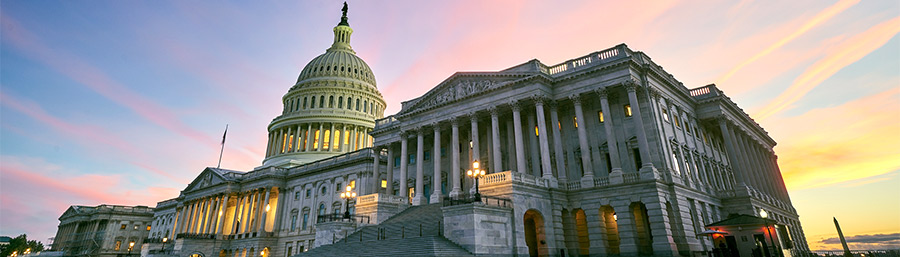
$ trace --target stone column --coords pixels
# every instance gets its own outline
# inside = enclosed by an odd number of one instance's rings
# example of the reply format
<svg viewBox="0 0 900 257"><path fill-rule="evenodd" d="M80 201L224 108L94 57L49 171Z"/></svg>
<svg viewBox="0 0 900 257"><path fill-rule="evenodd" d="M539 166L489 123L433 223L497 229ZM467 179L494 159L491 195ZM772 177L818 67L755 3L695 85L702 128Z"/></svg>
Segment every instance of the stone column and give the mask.
<svg viewBox="0 0 900 257"><path fill-rule="evenodd" d="M616 219L619 234L619 238L620 246L619 244L620 253L630 253L637 256L638 248L638 238L634 216L630 207L630 202L626 201L623 201L613 206L617 218Z"/></svg>
<svg viewBox="0 0 900 257"><path fill-rule="evenodd" d="M309 123L305 137L306 143L304 151L309 153L312 149L312 147L314 139L314 134L315 132L313 130L312 123Z"/></svg>
<svg viewBox="0 0 900 257"><path fill-rule="evenodd" d="M639 154L641 155L642 165L640 169L643 172L652 172L655 178L657 171L653 164L649 149L649 145L647 140L639 104L636 94L636 88L637 86L634 81L625 82L625 86L627 91L633 119L635 126L639 147Z"/></svg>
<svg viewBox="0 0 900 257"><path fill-rule="evenodd" d="M425 204L424 191L424 169L423 165L424 159L424 149L423 128L419 128L417 131L417 141L416 172L416 186L413 201L413 205L421 205Z"/></svg>
<svg viewBox="0 0 900 257"><path fill-rule="evenodd" d="M483 164L482 160L480 159L479 142L479 134L477 116L477 112L474 112L469 115L471 122L471 129L472 151L472 159L479 162ZM468 167L472 168L470 163Z"/></svg>
<svg viewBox="0 0 900 257"><path fill-rule="evenodd" d="M379 180L380 174L379 168L380 164L380 148L378 147L373 147L372 149L373 153L372 184L372 189L370 193L377 193L379 188L380 188L380 178Z"/></svg>
<svg viewBox="0 0 900 257"><path fill-rule="evenodd" d="M621 162L619 157L619 153L617 145L617 140L614 128L614 121L611 116L611 110L608 103L608 92L606 88L597 91L600 97L600 101L604 120L604 127L606 135L607 145L610 159L611 169L611 174L621 175L622 173Z"/></svg>
<svg viewBox="0 0 900 257"><path fill-rule="evenodd" d="M248 200L247 200L244 212L244 217L242 220L241 228L241 232L244 233L250 232L249 230L252 223L253 208L256 200L258 198L256 195L256 190L251 190L253 191L248 192Z"/></svg>
<svg viewBox="0 0 900 257"><path fill-rule="evenodd" d="M401 137L401 161L400 165L399 192L400 196L407 200L403 202L407 204L408 198L408 187L407 183L408 177L408 136L406 131L401 131L400 135Z"/></svg>
<svg viewBox="0 0 900 257"><path fill-rule="evenodd" d="M577 127L577 131L579 140L580 152L581 150L582 167L584 174L581 179L583 184L588 183L593 183L593 176L592 163L590 153L590 148L588 142L587 134L585 128L586 125L581 104L581 99L579 95L573 95L568 98L573 101L577 122L580 123Z"/></svg>
<svg viewBox="0 0 900 257"><path fill-rule="evenodd" d="M261 215L259 216L259 220L257 230L259 232L266 232L266 226L267 220L270 214L271 208L267 210L266 206L270 207L269 205L271 188L265 188L265 197L261 199L260 210Z"/></svg>
<svg viewBox="0 0 900 257"><path fill-rule="evenodd" d="M179 210L179 214L177 217L176 226L174 230L173 228L173 233L176 234L181 233L184 229L187 210L187 205L183 204L180 211Z"/></svg>
<svg viewBox="0 0 900 257"><path fill-rule="evenodd" d="M272 156L271 155L271 154L273 146L272 147L272 142L274 142L273 137L273 133L270 132L268 136L268 142L266 152L266 157Z"/></svg>
<svg viewBox="0 0 900 257"><path fill-rule="evenodd" d="M430 203L438 203L442 200L441 183L442 178L441 175L441 129L439 123L433 123L434 135L434 146L432 155L433 165L434 166L433 173L433 191L430 198Z"/></svg>
<svg viewBox="0 0 900 257"><path fill-rule="evenodd" d="M232 219L232 226L230 231L229 232L230 235L236 234L238 223L240 219L241 208L243 204L243 199L242 193L239 192L235 197L236 202L235 208L233 212Z"/></svg>
<svg viewBox="0 0 900 257"><path fill-rule="evenodd" d="M262 222L262 218L264 214L265 199L263 197L268 194L267 188L261 188L258 193L256 203L256 207L253 209L256 213L254 219L254 223L251 228L252 232L260 232L260 226Z"/></svg>
<svg viewBox="0 0 900 257"><path fill-rule="evenodd" d="M328 146L325 150L328 151L333 151L334 147L334 139L336 138L335 135L334 130L335 132L335 123L331 123L331 127L329 131L330 131L329 140L330 142Z"/></svg>
<svg viewBox="0 0 900 257"><path fill-rule="evenodd" d="M451 171L450 171L452 182L452 189L450 193L450 197L457 197L461 193L460 176L459 136L458 121L457 117L451 120Z"/></svg>
<svg viewBox="0 0 900 257"><path fill-rule="evenodd" d="M489 109L491 116L492 155L493 159L492 159L494 171L491 173L498 172L503 172L502 163L502 158L500 144L499 120L498 115L498 111L495 105Z"/></svg>
<svg viewBox="0 0 900 257"><path fill-rule="evenodd" d="M524 151L524 144L522 132L522 128L520 108L519 104L514 102L510 104L512 108L513 112L513 123L515 139L515 149L516 155L517 171L521 173L527 173L525 169L526 169L527 165L525 160Z"/></svg>
<svg viewBox="0 0 900 257"><path fill-rule="evenodd" d="M759 184L755 176L755 171L751 164L750 165L749 159L747 156L747 150L741 131L737 131L731 130L737 143L737 149L739 161L742 165L742 170L744 178L746 178L750 185L755 189L760 189Z"/></svg>
<svg viewBox="0 0 900 257"><path fill-rule="evenodd" d="M393 143L389 143L387 149L388 153L387 168L387 185L385 190L386 192L385 193L389 195L393 195L394 168L394 156Z"/></svg>
<svg viewBox="0 0 900 257"><path fill-rule="evenodd" d="M292 136L291 138L293 131L293 127L288 127L285 136L285 140L284 153L289 153L293 147Z"/></svg>
<svg viewBox="0 0 900 257"><path fill-rule="evenodd" d="M542 174L542 178L555 180L552 173L549 145L548 133L544 111L544 99L539 97L535 99L535 106L539 139Z"/></svg>
<svg viewBox="0 0 900 257"><path fill-rule="evenodd" d="M341 133L342 138L339 143L339 151L344 152L350 152L347 148L348 146L343 142L347 142L350 137L349 136L347 128L349 125L344 124L342 127L342 135Z"/></svg>
<svg viewBox="0 0 900 257"><path fill-rule="evenodd" d="M217 235L217 236L221 237L223 235L227 214L227 207L230 196L227 194L223 194L219 197L221 198L219 211L222 213L218 216L218 220L217 225L215 230Z"/></svg>
<svg viewBox="0 0 900 257"><path fill-rule="evenodd" d="M560 181L566 181L567 177L564 158L562 145L560 124L558 116L557 105L555 101L551 101L550 105L551 127L550 131L553 131L552 135L553 141L555 164L557 171L557 176ZM558 125L554 126L551 125Z"/></svg>
<svg viewBox="0 0 900 257"><path fill-rule="evenodd" d="M741 172L741 168L737 156L736 148L732 133L728 122L731 122L725 117L720 115L717 119L722 135L724 139L727 153L728 160L733 172L739 175L734 177L737 181L735 182L740 185L746 185L745 179L743 176L743 172Z"/></svg>
<svg viewBox="0 0 900 257"><path fill-rule="evenodd" d="M317 146L314 146L314 149L315 147L317 151L321 151L323 150L324 136L324 124L320 122L319 127L317 141Z"/></svg>

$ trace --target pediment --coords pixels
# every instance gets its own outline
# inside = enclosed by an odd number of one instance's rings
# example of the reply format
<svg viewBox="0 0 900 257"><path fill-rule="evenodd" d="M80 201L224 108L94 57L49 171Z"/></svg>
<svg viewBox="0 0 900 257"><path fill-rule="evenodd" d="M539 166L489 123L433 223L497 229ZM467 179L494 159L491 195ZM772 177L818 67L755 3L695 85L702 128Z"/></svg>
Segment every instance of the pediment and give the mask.
<svg viewBox="0 0 900 257"><path fill-rule="evenodd" d="M74 215L76 215L80 212L76 209L76 206L71 206L67 208L67 209L60 217L60 219L62 219L73 216Z"/></svg>
<svg viewBox="0 0 900 257"><path fill-rule="evenodd" d="M500 88L528 77L528 74L515 73L513 74L493 73L457 73L453 75L428 92L418 99L404 104L411 105L402 109L401 113L410 113L419 110L423 110L453 102L468 98L478 94Z"/></svg>
<svg viewBox="0 0 900 257"><path fill-rule="evenodd" d="M197 190L217 185L227 181L221 175L210 168L207 168L197 176L184 190L184 192L188 192Z"/></svg>

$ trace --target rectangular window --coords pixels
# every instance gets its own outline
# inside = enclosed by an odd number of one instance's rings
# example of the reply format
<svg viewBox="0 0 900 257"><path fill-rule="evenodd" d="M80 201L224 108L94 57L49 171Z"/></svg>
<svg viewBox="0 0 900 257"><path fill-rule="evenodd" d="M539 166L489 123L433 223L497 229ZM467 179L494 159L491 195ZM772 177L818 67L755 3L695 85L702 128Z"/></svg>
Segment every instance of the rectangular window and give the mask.
<svg viewBox="0 0 900 257"><path fill-rule="evenodd" d="M306 189L306 198L309 198L311 195L311 189Z"/></svg>
<svg viewBox="0 0 900 257"><path fill-rule="evenodd" d="M440 147L440 152L441 150L440 155L442 157L446 157L446 149L447 148L443 147L441 149Z"/></svg>
<svg viewBox="0 0 900 257"><path fill-rule="evenodd" d="M335 130L334 133L334 137L337 139L333 145L333 149L336 150L338 149L340 145L341 131L339 130Z"/></svg>
<svg viewBox="0 0 900 257"><path fill-rule="evenodd" d="M318 141L319 143L320 133L322 131L318 130L315 130L314 136L315 134L313 145L313 149L318 149L319 146Z"/></svg>
<svg viewBox="0 0 900 257"><path fill-rule="evenodd" d="M578 123L577 116L575 117L573 117L573 121L575 129L576 128L578 128Z"/></svg>
<svg viewBox="0 0 900 257"><path fill-rule="evenodd" d="M139 225L134 225L134 230L138 230L139 229Z"/></svg>
<svg viewBox="0 0 900 257"><path fill-rule="evenodd" d="M325 130L324 137L323 149L328 149L330 144L329 144L331 140L331 131L329 130Z"/></svg>
<svg viewBox="0 0 900 257"><path fill-rule="evenodd" d="M151 230L151 226L149 224L146 228L147 231L150 231Z"/></svg>
<svg viewBox="0 0 900 257"><path fill-rule="evenodd" d="M296 227L297 217L297 215L296 214L292 214L291 218L291 222L290 231L294 231Z"/></svg>
<svg viewBox="0 0 900 257"><path fill-rule="evenodd" d="M673 119L675 126L680 128L681 126L679 120L678 115L673 115Z"/></svg>
<svg viewBox="0 0 900 257"><path fill-rule="evenodd" d="M426 160L426 161L431 159L431 155L430 151L424 151L423 154L423 159Z"/></svg>
<svg viewBox="0 0 900 257"><path fill-rule="evenodd" d="M414 154L409 154L408 157L408 164L415 164L416 162L416 155Z"/></svg>
<svg viewBox="0 0 900 257"><path fill-rule="evenodd" d="M631 117L632 115L632 111L630 105L625 105L624 108L624 110L626 117Z"/></svg>
<svg viewBox="0 0 900 257"><path fill-rule="evenodd" d="M558 130L562 131L561 130L561 122L558 122L557 126L558 124Z"/></svg>
<svg viewBox="0 0 900 257"><path fill-rule="evenodd" d="M118 241L118 239L115 243L114 251L119 251L121 247L121 241Z"/></svg>
<svg viewBox="0 0 900 257"><path fill-rule="evenodd" d="M387 181L386 179L382 179L381 182L381 188L387 188Z"/></svg>
<svg viewBox="0 0 900 257"><path fill-rule="evenodd" d="M397 167L401 166L400 165L401 159L401 156L400 158L399 156L394 158L394 165L392 166Z"/></svg>
<svg viewBox="0 0 900 257"><path fill-rule="evenodd" d="M340 192L342 189L342 183L337 183L336 185L335 192Z"/></svg>
<svg viewBox="0 0 900 257"><path fill-rule="evenodd" d="M351 189L355 189L356 183L355 185L355 180L351 180L349 184L351 188Z"/></svg>
<svg viewBox="0 0 900 257"><path fill-rule="evenodd" d="M538 126L535 126L534 129L535 135L536 137L539 136L539 131Z"/></svg>
<svg viewBox="0 0 900 257"><path fill-rule="evenodd" d="M306 230L306 228L308 224L308 220L309 214L308 212L304 212L302 220L302 223L301 230Z"/></svg>
<svg viewBox="0 0 900 257"><path fill-rule="evenodd" d="M662 109L662 113L664 120L664 121L669 122L669 118L668 113L666 109Z"/></svg>
<svg viewBox="0 0 900 257"><path fill-rule="evenodd" d="M602 123L605 121L604 114L603 116L603 111L598 111L599 122Z"/></svg>
<svg viewBox="0 0 900 257"><path fill-rule="evenodd" d="M120 228L122 230L126 229L126 224L122 224Z"/></svg>

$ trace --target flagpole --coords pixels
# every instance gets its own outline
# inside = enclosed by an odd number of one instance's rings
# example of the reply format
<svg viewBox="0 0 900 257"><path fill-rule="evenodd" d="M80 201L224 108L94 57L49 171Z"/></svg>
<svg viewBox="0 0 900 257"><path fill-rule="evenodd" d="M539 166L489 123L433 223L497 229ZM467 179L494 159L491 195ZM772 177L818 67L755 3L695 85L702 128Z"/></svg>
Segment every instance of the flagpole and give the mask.
<svg viewBox="0 0 900 257"><path fill-rule="evenodd" d="M221 145L220 154L217 166L217 169L220 168L221 163L224 150L225 138L227 134L228 124L226 124L226 128L224 134L223 132L223 137Z"/></svg>

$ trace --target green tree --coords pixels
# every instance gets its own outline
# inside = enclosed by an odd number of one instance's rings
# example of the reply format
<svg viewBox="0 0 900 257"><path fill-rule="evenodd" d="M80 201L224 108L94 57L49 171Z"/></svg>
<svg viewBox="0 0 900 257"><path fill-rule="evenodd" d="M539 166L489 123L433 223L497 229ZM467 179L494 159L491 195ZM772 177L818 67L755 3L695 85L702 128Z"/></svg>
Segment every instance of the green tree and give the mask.
<svg viewBox="0 0 900 257"><path fill-rule="evenodd" d="M30 248L32 253L37 252L43 251L44 247L42 243L38 241L34 240L28 240L26 234L22 234L10 240L10 244L2 246L0 246L0 257L6 257L11 255L15 252L18 252L19 255L23 254L26 250Z"/></svg>

